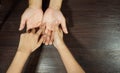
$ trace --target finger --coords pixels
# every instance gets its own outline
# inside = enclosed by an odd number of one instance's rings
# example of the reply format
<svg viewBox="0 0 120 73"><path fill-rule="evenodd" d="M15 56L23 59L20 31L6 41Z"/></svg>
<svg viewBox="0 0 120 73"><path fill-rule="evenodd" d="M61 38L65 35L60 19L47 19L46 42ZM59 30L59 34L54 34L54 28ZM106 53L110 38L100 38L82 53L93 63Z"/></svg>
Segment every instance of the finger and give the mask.
<svg viewBox="0 0 120 73"><path fill-rule="evenodd" d="M50 29L47 34L46 33L47 37L45 43L45 45L48 45L50 40L51 33Z"/></svg>
<svg viewBox="0 0 120 73"><path fill-rule="evenodd" d="M60 29L62 28L56 27L55 28L54 34L56 35L56 34L60 36L62 39L63 37L63 31Z"/></svg>
<svg viewBox="0 0 120 73"><path fill-rule="evenodd" d="M49 45L52 45L54 38L54 33L52 31L50 41L49 40Z"/></svg>
<svg viewBox="0 0 120 73"><path fill-rule="evenodd" d="M51 30L48 30L47 36L51 36Z"/></svg>
<svg viewBox="0 0 120 73"><path fill-rule="evenodd" d="M36 33L40 35L41 34L43 34L45 30L45 26L43 24Z"/></svg>
<svg viewBox="0 0 120 73"><path fill-rule="evenodd" d="M53 24L45 23L47 24L43 24L45 25L47 30L52 30L53 28ZM47 33L49 31L44 31Z"/></svg>
<svg viewBox="0 0 120 73"><path fill-rule="evenodd" d="M20 31L24 29L26 20L22 19L21 20L19 29Z"/></svg>
<svg viewBox="0 0 120 73"><path fill-rule="evenodd" d="M35 33L39 35L41 34L43 30L41 29L40 29Z"/></svg>
<svg viewBox="0 0 120 73"><path fill-rule="evenodd" d="M49 43L50 38L51 37L47 36L45 41L45 45L48 45Z"/></svg>
<svg viewBox="0 0 120 73"><path fill-rule="evenodd" d="M42 29L43 29L42 35L43 34L44 34L46 30L46 25L44 23L40 23L42 24L38 27Z"/></svg>
<svg viewBox="0 0 120 73"><path fill-rule="evenodd" d="M46 38L45 34L44 36L43 34L43 42L45 45Z"/></svg>
<svg viewBox="0 0 120 73"><path fill-rule="evenodd" d="M29 31L30 29L34 29L30 26L28 25L31 25L27 23L27 27L26 31Z"/></svg>
<svg viewBox="0 0 120 73"><path fill-rule="evenodd" d="M63 32L67 34L68 32L66 25L66 23L64 19L61 23L62 28Z"/></svg>
<svg viewBox="0 0 120 73"><path fill-rule="evenodd" d="M46 28L45 33L46 34L50 33L49 32L49 29Z"/></svg>

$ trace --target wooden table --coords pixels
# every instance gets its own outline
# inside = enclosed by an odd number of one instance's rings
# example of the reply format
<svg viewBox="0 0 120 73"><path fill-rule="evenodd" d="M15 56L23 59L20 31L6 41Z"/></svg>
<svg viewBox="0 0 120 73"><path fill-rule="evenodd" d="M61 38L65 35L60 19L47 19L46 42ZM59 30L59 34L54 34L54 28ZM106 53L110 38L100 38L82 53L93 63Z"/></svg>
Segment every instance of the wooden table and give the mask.
<svg viewBox="0 0 120 73"><path fill-rule="evenodd" d="M65 16L67 21L67 25L69 30L69 34L68 35L64 35L64 39L71 52L72 52L76 59L86 72L87 73L120 73L120 0L64 0L62 8L62 12L63 12ZM27 0L21 0L23 1L19 2L9 15L8 18L1 27L0 32L0 73L5 73L13 58L17 49L18 44L19 40L19 36L21 32L18 31L20 21L20 17L23 12L27 6ZM25 69L24 67L23 73L66 73L66 71L58 53L54 47L52 46L44 46L43 44L43 46L32 54L26 64ZM0 10L0 23L2 22L9 10L12 5L12 0L5 0L2 2L4 5Z"/></svg>

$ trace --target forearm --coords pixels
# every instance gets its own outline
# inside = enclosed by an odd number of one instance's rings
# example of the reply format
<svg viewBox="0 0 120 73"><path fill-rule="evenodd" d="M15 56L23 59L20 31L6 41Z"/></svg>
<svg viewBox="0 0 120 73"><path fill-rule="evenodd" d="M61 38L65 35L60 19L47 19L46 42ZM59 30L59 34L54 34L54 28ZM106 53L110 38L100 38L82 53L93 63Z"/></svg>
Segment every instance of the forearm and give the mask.
<svg viewBox="0 0 120 73"><path fill-rule="evenodd" d="M50 0L49 8L50 7L51 8L60 10L60 9L62 5L62 0Z"/></svg>
<svg viewBox="0 0 120 73"><path fill-rule="evenodd" d="M72 55L65 44L62 44L61 47L58 47L58 51L64 64L66 69L68 73L86 73L84 71L77 62Z"/></svg>
<svg viewBox="0 0 120 73"><path fill-rule="evenodd" d="M29 7L36 8L42 8L42 0L29 0Z"/></svg>
<svg viewBox="0 0 120 73"><path fill-rule="evenodd" d="M22 69L23 68L26 61L30 54L31 53L20 52L22 51L17 51L15 56L10 66L7 71L7 73L21 73Z"/></svg>

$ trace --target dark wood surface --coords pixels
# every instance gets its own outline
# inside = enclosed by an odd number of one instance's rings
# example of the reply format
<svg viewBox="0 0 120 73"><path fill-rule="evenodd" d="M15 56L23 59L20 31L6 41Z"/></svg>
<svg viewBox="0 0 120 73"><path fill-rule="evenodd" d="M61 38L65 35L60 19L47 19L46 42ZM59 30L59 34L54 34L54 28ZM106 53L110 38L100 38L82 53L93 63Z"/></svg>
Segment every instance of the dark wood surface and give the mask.
<svg viewBox="0 0 120 73"><path fill-rule="evenodd" d="M70 50L75 57L76 59L86 72L87 73L120 73L120 0L64 0L62 10L67 20L67 25L69 30L69 34L64 36L64 39L67 45L70 49ZM22 0L18 1L14 0L2 0L1 3L2 3L0 7L0 73L5 73L13 58L16 52L19 40L19 36L21 32L18 31L20 21L20 17L24 10L27 6L27 0ZM31 55L27 62L23 71L23 73L66 73L66 71L58 53L54 46L46 46L42 45L41 47L32 54Z"/></svg>

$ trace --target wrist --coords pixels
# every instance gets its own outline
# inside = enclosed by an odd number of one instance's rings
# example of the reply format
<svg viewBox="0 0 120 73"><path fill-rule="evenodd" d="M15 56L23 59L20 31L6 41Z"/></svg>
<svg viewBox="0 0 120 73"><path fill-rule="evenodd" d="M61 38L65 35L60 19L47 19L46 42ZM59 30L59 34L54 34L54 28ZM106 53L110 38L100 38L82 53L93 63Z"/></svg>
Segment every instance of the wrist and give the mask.
<svg viewBox="0 0 120 73"><path fill-rule="evenodd" d="M47 10L53 11L55 11L53 12L60 11L62 10L58 9L52 7L48 7Z"/></svg>
<svg viewBox="0 0 120 73"><path fill-rule="evenodd" d="M31 51L30 51L25 48L18 48L17 52L19 52L23 54L31 54L33 52Z"/></svg>
<svg viewBox="0 0 120 73"><path fill-rule="evenodd" d="M60 10L61 9L62 1L63 0L50 0L49 8L54 8L52 9Z"/></svg>
<svg viewBox="0 0 120 73"><path fill-rule="evenodd" d="M60 44L59 42L59 46L58 44L57 46L58 51L60 49L64 49L66 46L64 42L62 40Z"/></svg>
<svg viewBox="0 0 120 73"><path fill-rule="evenodd" d="M59 10L62 8L60 7L50 6L49 4L49 7L50 9Z"/></svg>
<svg viewBox="0 0 120 73"><path fill-rule="evenodd" d="M29 8L38 9L42 9L42 7L41 6L33 5L29 5Z"/></svg>
<svg viewBox="0 0 120 73"><path fill-rule="evenodd" d="M31 53L29 52L24 52L19 50L18 49L17 54L21 54L20 55L28 57Z"/></svg>
<svg viewBox="0 0 120 73"><path fill-rule="evenodd" d="M42 0L29 0L29 7L34 8L42 8Z"/></svg>

